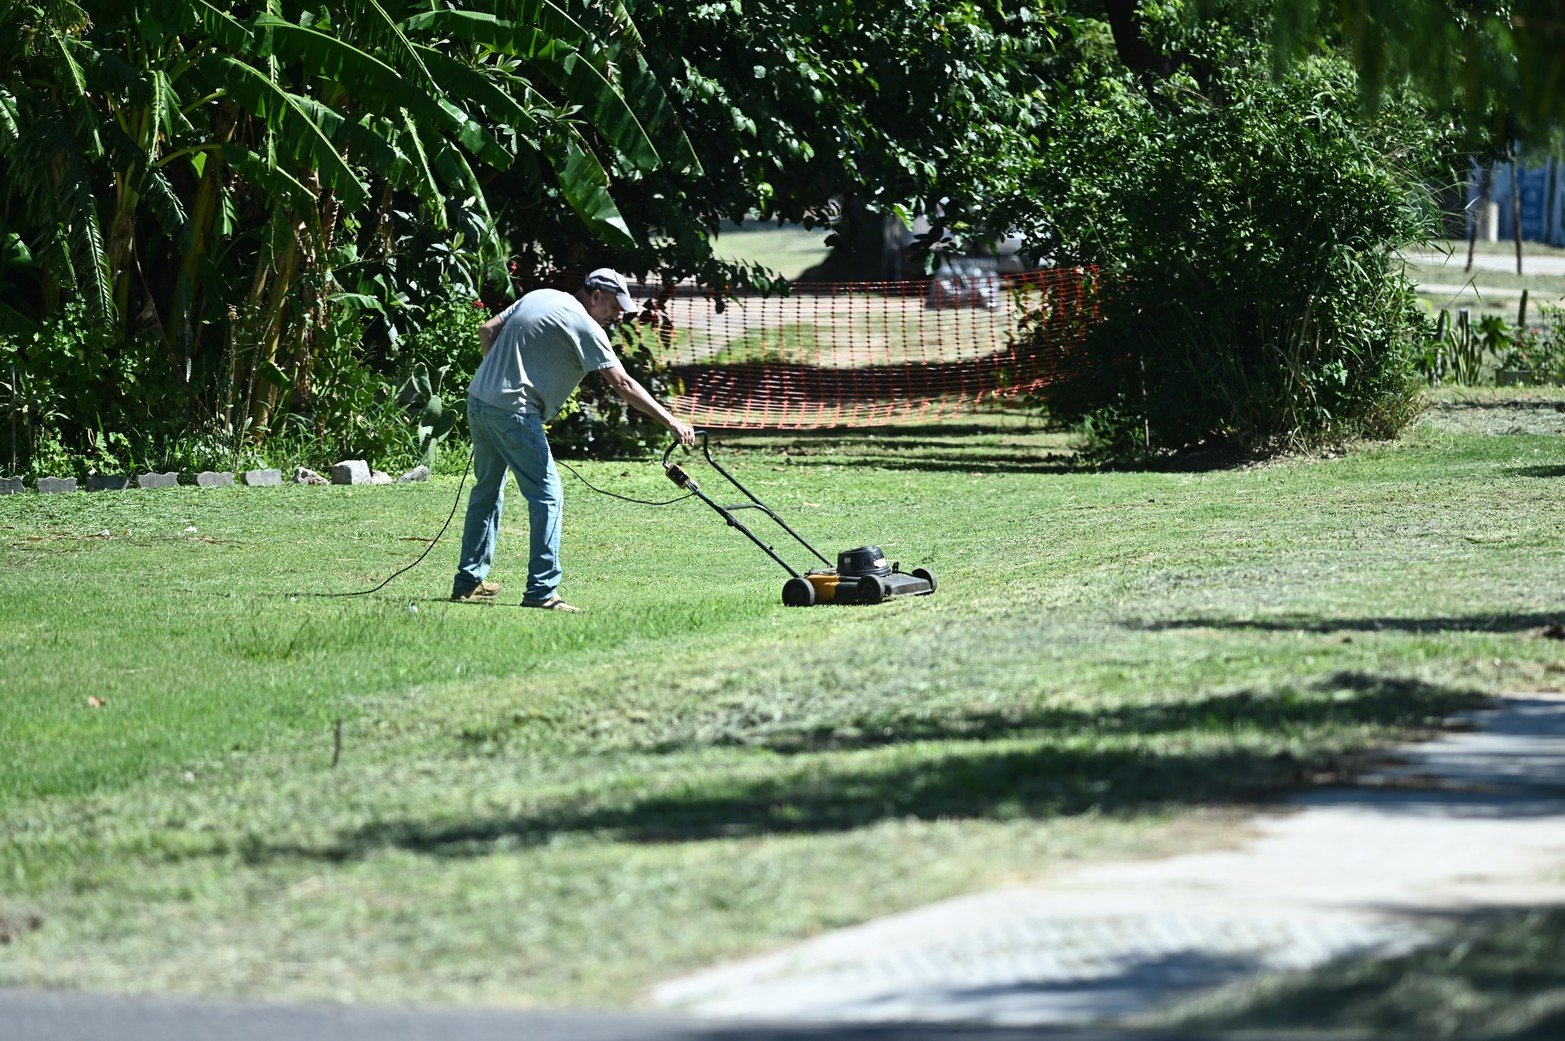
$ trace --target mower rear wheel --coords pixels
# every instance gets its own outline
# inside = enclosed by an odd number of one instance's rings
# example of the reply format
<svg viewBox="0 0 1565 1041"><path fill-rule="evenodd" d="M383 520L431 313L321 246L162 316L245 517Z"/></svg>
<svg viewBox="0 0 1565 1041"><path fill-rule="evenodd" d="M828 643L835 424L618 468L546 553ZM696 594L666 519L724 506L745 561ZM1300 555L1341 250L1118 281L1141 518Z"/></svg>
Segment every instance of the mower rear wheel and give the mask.
<svg viewBox="0 0 1565 1041"><path fill-rule="evenodd" d="M925 568L916 568L910 574L915 578L921 579L929 584L930 588L928 594L920 594L925 595L932 594L937 588L937 582L935 577L931 571Z"/></svg>
<svg viewBox="0 0 1565 1041"><path fill-rule="evenodd" d="M886 590L877 576L870 575L859 578L858 583L858 594L860 603L873 605L881 603L885 599Z"/></svg>
<svg viewBox="0 0 1565 1041"><path fill-rule="evenodd" d="M803 607L812 606L816 601L814 585L805 579L796 577L788 580L785 584L782 591L782 600L785 606L796 607Z"/></svg>

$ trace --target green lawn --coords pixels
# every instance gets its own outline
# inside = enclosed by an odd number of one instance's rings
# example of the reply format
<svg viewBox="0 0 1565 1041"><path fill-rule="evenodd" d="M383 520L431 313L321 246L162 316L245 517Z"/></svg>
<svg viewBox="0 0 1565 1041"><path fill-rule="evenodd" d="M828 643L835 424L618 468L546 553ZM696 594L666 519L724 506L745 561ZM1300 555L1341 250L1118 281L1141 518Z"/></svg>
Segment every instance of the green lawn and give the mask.
<svg viewBox="0 0 1565 1041"><path fill-rule="evenodd" d="M829 553L874 540L895 559L937 571L939 594L870 608L783 609L780 570L696 503L651 510L595 496L567 475L566 593L589 613L568 617L518 609L525 535L513 502L494 577L508 585L503 606L445 603L455 545L374 596L334 600L310 594L366 587L417 554L449 509L456 481L381 488L224 489L0 499L0 935L0 984L362 1000L631 1005L658 978L955 893L1046 875L1080 859L1152 855L1231 841L1233 817L1260 800L1337 777L1373 745L1418 734L1494 689L1558 686L1562 646L1537 632L1559 616L1565 564L1558 514L1562 416L1537 390L1524 410L1478 394L1438 411L1404 442L1226 472L1091 474L1069 470L1063 439L1015 416L919 431L724 440L721 447L741 478ZM645 498L672 492L654 463L587 464L593 483Z"/></svg>
<svg viewBox="0 0 1565 1041"><path fill-rule="evenodd" d="M760 264L788 279L796 279L809 268L824 260L831 250L824 242L830 229L822 228L808 230L799 225L778 226L774 224L753 222L738 226L724 225L714 243L715 253L724 259Z"/></svg>

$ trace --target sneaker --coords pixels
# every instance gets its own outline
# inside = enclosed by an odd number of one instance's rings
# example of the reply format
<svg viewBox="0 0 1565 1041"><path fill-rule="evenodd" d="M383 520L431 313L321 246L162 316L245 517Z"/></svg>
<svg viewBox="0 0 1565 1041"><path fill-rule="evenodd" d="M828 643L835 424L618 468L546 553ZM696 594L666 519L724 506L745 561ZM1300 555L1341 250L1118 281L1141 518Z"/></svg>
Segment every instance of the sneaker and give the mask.
<svg viewBox="0 0 1565 1041"><path fill-rule="evenodd" d="M580 613L582 609L569 604L557 595L553 595L542 602L525 600L521 601L521 607L576 613Z"/></svg>
<svg viewBox="0 0 1565 1041"><path fill-rule="evenodd" d="M497 583L484 581L464 592L454 587L450 598L452 602L462 602L489 601L494 599L499 593L502 587Z"/></svg>

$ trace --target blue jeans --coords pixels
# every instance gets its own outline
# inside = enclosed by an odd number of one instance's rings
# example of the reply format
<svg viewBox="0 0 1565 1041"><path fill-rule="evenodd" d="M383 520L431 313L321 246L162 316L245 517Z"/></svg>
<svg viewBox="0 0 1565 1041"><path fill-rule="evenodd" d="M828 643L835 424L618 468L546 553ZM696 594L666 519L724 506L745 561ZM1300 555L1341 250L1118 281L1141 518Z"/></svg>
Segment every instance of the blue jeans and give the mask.
<svg viewBox="0 0 1565 1041"><path fill-rule="evenodd" d="M561 578L559 555L563 497L561 484L544 431L542 416L495 407L469 398L468 413L473 443L474 483L467 508L459 566L452 590L462 594L477 586L489 574L498 537L504 496L504 477L509 467L529 505L530 557L525 599L541 603L555 593Z"/></svg>

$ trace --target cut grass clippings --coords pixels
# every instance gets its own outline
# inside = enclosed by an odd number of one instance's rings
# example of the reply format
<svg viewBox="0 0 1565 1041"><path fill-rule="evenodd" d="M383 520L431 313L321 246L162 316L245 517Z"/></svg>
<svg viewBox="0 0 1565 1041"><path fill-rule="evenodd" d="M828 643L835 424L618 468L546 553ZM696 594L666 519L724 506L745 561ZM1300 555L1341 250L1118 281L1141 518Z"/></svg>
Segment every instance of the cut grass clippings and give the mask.
<svg viewBox="0 0 1565 1041"><path fill-rule="evenodd" d="M448 604L454 536L420 568L367 598L313 596L370 586L415 556L449 510L456 482L382 488L227 489L0 499L0 701L0 920L21 922L0 960L0 985L361 1000L624 1006L663 977L965 891L1046 876L1080 860L1151 856L1234 841L1233 821L1258 801L1342 778L1377 745L1426 734L1494 689L1558 686L1562 645L1539 634L1557 620L1564 569L1554 486L1565 466L1557 437L1425 427L1401 443L1226 472L1090 474L1069 469L1060 437L1014 419L904 432L724 439L719 448L741 479L827 553L875 541L895 560L936 571L940 593L869 608L782 608L782 571L695 501L649 510L567 487L564 593L589 613L569 617L518 609L526 540L522 511L509 511L493 577L507 586L496 606ZM641 498L668 496L655 463L585 465L593 483Z"/></svg>

